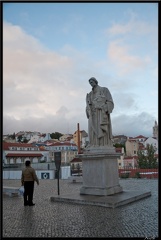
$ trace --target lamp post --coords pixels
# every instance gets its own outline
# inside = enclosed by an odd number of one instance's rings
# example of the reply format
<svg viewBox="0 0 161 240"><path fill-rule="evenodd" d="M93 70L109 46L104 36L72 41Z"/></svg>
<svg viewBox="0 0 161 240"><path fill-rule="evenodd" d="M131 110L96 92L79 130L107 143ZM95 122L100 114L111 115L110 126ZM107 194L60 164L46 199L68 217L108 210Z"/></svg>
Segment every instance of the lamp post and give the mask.
<svg viewBox="0 0 161 240"><path fill-rule="evenodd" d="M80 167L79 162L77 165L78 175L80 175Z"/></svg>
<svg viewBox="0 0 161 240"><path fill-rule="evenodd" d="M78 154L80 154L81 153L80 148L80 136L79 123L77 123L77 127L78 131L77 129L78 133L77 135L78 139Z"/></svg>
<svg viewBox="0 0 161 240"><path fill-rule="evenodd" d="M57 180L58 179L57 183L58 185L58 196L59 194L59 174L61 162L61 152L54 152L54 158L55 162L56 170L58 176Z"/></svg>

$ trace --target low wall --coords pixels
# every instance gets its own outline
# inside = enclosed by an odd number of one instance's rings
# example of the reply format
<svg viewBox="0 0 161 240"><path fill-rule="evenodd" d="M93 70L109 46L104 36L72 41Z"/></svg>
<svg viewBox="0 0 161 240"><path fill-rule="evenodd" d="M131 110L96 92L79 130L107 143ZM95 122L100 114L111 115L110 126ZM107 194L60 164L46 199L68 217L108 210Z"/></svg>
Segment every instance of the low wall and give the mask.
<svg viewBox="0 0 161 240"><path fill-rule="evenodd" d="M121 168L123 169L119 169L119 177L124 177L126 176L132 178L136 177L136 178L140 177L138 178L147 178L149 179L154 178L158 178L158 169L147 169L133 168L135 169Z"/></svg>
<svg viewBox="0 0 161 240"><path fill-rule="evenodd" d="M35 170L38 178L41 179L55 179L56 177L56 171L54 170L45 170L41 169L43 170ZM21 178L22 170L15 170L17 169L11 170L5 170L7 169L3 170L3 179L18 179L20 180ZM70 166L64 166L66 167L61 167L60 170L60 175L59 175L61 179L69 179L67 178L71 176L71 173Z"/></svg>
<svg viewBox="0 0 161 240"><path fill-rule="evenodd" d="M3 171L3 179L19 179L20 181L22 172L21 170L10 170L12 171L5 170L7 171ZM37 177L40 179L55 179L55 171L51 170L36 170Z"/></svg>

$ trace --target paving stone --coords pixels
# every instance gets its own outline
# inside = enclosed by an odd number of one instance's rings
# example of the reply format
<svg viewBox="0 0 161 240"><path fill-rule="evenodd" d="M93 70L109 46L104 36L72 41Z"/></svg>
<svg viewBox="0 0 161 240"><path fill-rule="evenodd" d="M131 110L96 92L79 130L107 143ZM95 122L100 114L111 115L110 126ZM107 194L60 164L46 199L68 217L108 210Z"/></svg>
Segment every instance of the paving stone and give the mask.
<svg viewBox="0 0 161 240"><path fill-rule="evenodd" d="M67 238L74 237L114 237L118 238L125 237L158 238L158 180L154 179L120 179L119 182L123 189L132 190L144 190L151 191L151 196L147 198L113 209L100 206L83 205L54 202L50 202L50 197L58 193L57 184L57 179L51 180L45 179L47 180L40 180L40 184L38 187L35 183L34 198L35 206L31 207L23 207L23 199L21 196L12 198L8 196L3 196L3 213L2 222L3 230L2 237L33 237L31 238L40 237L44 238L67 237ZM73 193L81 188L82 184L80 183L73 183L69 180L59 180L60 195ZM16 187L20 187L20 180L3 180L3 185Z"/></svg>

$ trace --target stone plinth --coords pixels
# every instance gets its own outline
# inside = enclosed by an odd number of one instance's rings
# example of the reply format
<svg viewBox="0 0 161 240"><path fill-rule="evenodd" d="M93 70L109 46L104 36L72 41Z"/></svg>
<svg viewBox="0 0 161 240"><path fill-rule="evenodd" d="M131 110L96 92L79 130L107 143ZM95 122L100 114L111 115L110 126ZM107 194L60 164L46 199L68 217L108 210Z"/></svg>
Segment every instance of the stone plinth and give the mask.
<svg viewBox="0 0 161 240"><path fill-rule="evenodd" d="M80 159L82 159L83 184L83 185L80 190L80 194L97 195L105 195L103 196L111 195L122 192L123 190L119 183L118 167L118 163L117 158L121 155L114 152L108 153L95 153L89 152L87 153L78 155Z"/></svg>

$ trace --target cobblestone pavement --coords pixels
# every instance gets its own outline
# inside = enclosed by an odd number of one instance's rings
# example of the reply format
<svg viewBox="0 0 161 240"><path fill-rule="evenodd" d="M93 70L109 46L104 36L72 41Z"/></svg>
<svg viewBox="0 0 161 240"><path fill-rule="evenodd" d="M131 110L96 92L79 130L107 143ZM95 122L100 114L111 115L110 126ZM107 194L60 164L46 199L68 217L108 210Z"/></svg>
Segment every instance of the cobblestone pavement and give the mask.
<svg viewBox="0 0 161 240"><path fill-rule="evenodd" d="M99 238L103 237L110 238L118 238L125 237L129 238L136 237L147 239L151 239L158 238L158 180L154 179L120 179L119 182L124 190L146 190L151 191L152 195L144 199L114 209L97 206L82 205L67 203L51 202L50 197L58 193L57 184L57 179L51 180L40 180L40 184L38 187L35 183L34 198L36 205L31 207L27 206L23 207L23 197L10 197L3 194L3 207L2 226L3 228L2 237L28 237L37 238L35 237L50 238L64 237L83 238L88 237ZM59 180L60 195L67 193L74 192L82 187L82 183L72 183L68 180ZM8 186L20 186L20 180L3 180L3 185Z"/></svg>

